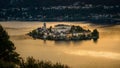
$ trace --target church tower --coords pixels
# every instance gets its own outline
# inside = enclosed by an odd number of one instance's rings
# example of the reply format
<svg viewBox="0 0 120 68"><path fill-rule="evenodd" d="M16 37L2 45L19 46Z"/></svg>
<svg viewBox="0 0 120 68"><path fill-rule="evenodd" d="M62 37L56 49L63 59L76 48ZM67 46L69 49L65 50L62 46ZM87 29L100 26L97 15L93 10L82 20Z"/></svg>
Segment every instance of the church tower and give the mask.
<svg viewBox="0 0 120 68"><path fill-rule="evenodd" d="M43 25L44 27L45 28L46 28L46 24L45 21Z"/></svg>
<svg viewBox="0 0 120 68"><path fill-rule="evenodd" d="M44 32L46 29L46 23L44 21L43 26Z"/></svg>

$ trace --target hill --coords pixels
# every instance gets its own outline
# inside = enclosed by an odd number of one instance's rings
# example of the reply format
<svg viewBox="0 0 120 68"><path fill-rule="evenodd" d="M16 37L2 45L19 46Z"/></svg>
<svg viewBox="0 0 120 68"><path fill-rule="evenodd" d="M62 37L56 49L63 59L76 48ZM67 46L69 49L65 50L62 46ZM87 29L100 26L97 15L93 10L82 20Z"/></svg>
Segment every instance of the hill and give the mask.
<svg viewBox="0 0 120 68"><path fill-rule="evenodd" d="M104 23L102 22L109 23L107 22L114 23L119 23L120 21L120 0L0 0L0 21L9 21L13 20L24 21L88 21L97 22Z"/></svg>

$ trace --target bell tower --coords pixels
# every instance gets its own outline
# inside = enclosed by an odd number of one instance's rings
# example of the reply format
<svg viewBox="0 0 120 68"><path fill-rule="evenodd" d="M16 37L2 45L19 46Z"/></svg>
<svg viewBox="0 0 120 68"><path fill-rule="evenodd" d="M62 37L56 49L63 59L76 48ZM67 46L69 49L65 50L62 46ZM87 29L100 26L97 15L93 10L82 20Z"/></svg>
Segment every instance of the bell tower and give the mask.
<svg viewBox="0 0 120 68"><path fill-rule="evenodd" d="M46 23L44 21L43 26L44 27L42 27L45 32L46 28Z"/></svg>
<svg viewBox="0 0 120 68"><path fill-rule="evenodd" d="M43 26L45 29L46 27L46 23L44 21Z"/></svg>

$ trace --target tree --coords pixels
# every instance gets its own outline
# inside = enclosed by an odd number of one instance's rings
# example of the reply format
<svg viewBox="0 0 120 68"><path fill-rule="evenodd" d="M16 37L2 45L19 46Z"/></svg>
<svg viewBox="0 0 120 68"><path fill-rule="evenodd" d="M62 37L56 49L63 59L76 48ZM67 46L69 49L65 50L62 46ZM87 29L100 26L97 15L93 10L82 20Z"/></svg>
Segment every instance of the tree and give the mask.
<svg viewBox="0 0 120 68"><path fill-rule="evenodd" d="M70 32L74 33L72 32L75 32L75 27L76 26L72 25L70 31Z"/></svg>
<svg viewBox="0 0 120 68"><path fill-rule="evenodd" d="M76 30L77 32L81 32L85 30L81 27L79 26L76 26Z"/></svg>
<svg viewBox="0 0 120 68"><path fill-rule="evenodd" d="M59 63L53 64L52 63L48 61L49 62L45 61L42 61L36 60L32 57L28 57L26 60L26 61L19 57L19 55L16 51L15 53L15 49L16 49L13 43L11 43L13 42L9 40L9 36L7 32L5 31L1 25L0 26L0 68L69 68L69 66L62 64ZM17 64L18 63L20 64Z"/></svg>
<svg viewBox="0 0 120 68"><path fill-rule="evenodd" d="M71 26L70 32L80 32L85 31L82 27L78 26L73 26L75 25Z"/></svg>
<svg viewBox="0 0 120 68"><path fill-rule="evenodd" d="M22 59L21 63L20 64L20 68L71 68L69 66L59 63L55 63L55 64L49 61L41 61L37 60L32 57L28 57L26 60L26 61Z"/></svg>
<svg viewBox="0 0 120 68"><path fill-rule="evenodd" d="M52 27L51 25L48 29L51 33L52 31Z"/></svg>
<svg viewBox="0 0 120 68"><path fill-rule="evenodd" d="M92 33L93 38L98 39L99 37L99 33L97 29L94 29Z"/></svg>
<svg viewBox="0 0 120 68"><path fill-rule="evenodd" d="M10 41L8 33L4 30L2 26L0 24L0 60L8 62L18 63L20 60L19 54L16 52L15 51L16 48L15 47L12 41Z"/></svg>

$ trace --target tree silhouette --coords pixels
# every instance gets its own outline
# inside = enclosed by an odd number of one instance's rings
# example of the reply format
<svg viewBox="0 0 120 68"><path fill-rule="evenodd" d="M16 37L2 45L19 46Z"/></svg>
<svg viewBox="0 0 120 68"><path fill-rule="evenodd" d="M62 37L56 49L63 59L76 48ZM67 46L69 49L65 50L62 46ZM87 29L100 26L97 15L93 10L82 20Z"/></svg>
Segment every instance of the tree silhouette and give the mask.
<svg viewBox="0 0 120 68"><path fill-rule="evenodd" d="M22 59L21 63L20 64L20 68L71 68L69 66L59 63L55 63L55 64L49 61L41 61L37 60L32 57L28 57L26 60L26 61Z"/></svg>
<svg viewBox="0 0 120 68"><path fill-rule="evenodd" d="M92 33L93 38L98 39L99 37L99 33L97 29L94 29Z"/></svg>
<svg viewBox="0 0 120 68"><path fill-rule="evenodd" d="M16 51L15 53L15 50L16 49L13 43L11 42L13 41L10 41L8 33L4 30L2 26L0 24L0 60L2 60L8 62L18 63L20 59L19 55Z"/></svg>

